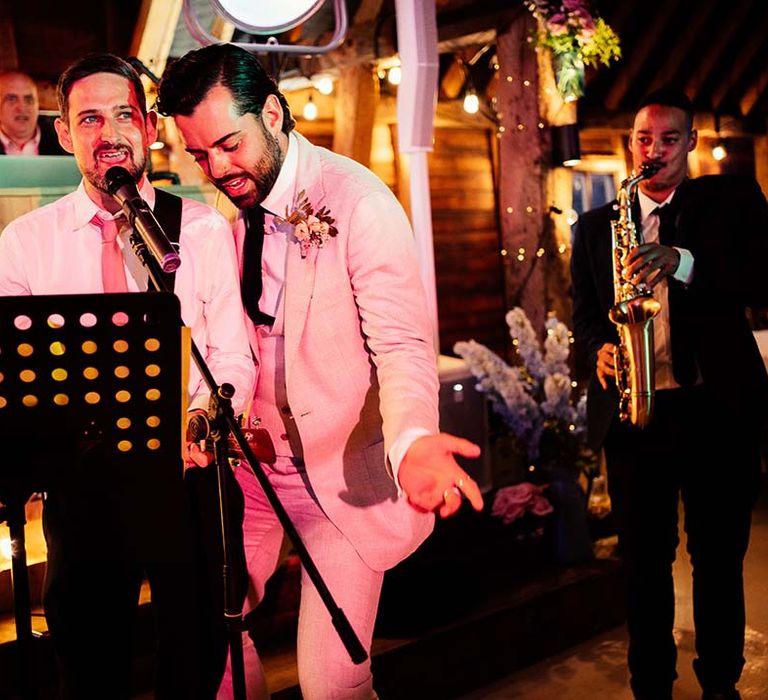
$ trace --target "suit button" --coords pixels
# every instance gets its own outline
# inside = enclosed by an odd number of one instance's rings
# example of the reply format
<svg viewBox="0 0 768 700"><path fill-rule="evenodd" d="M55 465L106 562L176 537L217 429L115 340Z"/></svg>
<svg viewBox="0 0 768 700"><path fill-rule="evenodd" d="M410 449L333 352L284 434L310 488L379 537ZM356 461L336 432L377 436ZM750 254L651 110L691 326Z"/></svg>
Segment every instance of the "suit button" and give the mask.
<svg viewBox="0 0 768 700"><path fill-rule="evenodd" d="M288 406L284 406L280 408L282 414L286 415L290 415L291 413L290 407Z"/></svg>
<svg viewBox="0 0 768 700"><path fill-rule="evenodd" d="M288 435L284 433L280 435L280 439L284 441L287 441L288 439Z"/></svg>

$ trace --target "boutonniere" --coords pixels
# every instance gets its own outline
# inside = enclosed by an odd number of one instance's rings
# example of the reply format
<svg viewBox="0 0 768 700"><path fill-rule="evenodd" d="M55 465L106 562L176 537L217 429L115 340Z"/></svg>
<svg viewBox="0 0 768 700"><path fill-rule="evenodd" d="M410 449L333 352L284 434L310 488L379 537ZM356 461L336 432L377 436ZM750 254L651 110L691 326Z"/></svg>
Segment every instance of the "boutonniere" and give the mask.
<svg viewBox="0 0 768 700"><path fill-rule="evenodd" d="M300 245L302 259L306 257L311 247L322 248L327 241L338 234L337 228L333 226L335 220L330 214L330 210L325 206L316 211L302 190L296 197L293 211L289 212L287 206L285 217L275 216L275 223L280 224L287 223L293 226L293 235Z"/></svg>

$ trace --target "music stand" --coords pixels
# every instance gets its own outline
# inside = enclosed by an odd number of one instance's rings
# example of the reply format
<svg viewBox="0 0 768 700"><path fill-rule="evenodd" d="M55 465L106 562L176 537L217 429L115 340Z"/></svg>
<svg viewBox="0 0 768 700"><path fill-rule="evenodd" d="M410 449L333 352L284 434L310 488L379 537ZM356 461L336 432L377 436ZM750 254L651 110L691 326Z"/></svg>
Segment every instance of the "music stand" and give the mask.
<svg viewBox="0 0 768 700"><path fill-rule="evenodd" d="M24 505L31 494L57 488L84 450L100 449L121 490L121 506L130 517L135 513L137 545L150 558L160 558L174 552L183 535L184 492L181 454L182 434L182 358L188 357L188 348L182 348L179 300L171 293L140 294L115 294L0 297L0 435L4 456L0 471L0 497L14 542L12 565L14 605L22 688L31 680L31 642L30 605L24 545Z"/></svg>

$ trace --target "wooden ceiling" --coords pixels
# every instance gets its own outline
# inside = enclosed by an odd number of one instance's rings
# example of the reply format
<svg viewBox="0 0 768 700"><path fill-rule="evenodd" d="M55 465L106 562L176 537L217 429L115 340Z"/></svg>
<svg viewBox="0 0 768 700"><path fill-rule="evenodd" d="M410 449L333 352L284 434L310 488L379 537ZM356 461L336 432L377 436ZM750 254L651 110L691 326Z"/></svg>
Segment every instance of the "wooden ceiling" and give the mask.
<svg viewBox="0 0 768 700"><path fill-rule="evenodd" d="M765 133L768 120L768 1L759 0L594 0L593 5L620 36L623 58L616 64L587 72L587 93L579 102L579 118L586 125L627 121L642 94L667 83L686 90L700 112L719 115L723 127L747 133ZM0 67L18 67L31 73L37 80L54 82L65 66L86 52L108 50L126 56L140 15L148 0L67 0L34 0L27 2L0 0ZM472 65L470 76L481 86L488 82L492 69L493 44L496 30L523 9L522 0L436 0L443 78L449 72L457 54L466 61L482 52ZM350 39L343 51L348 62L351 54L367 60L396 50L394 0L348 0ZM299 40L317 41L332 28L333 12L329 1L320 13L293 35ZM170 54L193 47L181 18ZM200 11L210 12L209 0L193 0ZM331 64L340 57L329 56L324 61Z"/></svg>

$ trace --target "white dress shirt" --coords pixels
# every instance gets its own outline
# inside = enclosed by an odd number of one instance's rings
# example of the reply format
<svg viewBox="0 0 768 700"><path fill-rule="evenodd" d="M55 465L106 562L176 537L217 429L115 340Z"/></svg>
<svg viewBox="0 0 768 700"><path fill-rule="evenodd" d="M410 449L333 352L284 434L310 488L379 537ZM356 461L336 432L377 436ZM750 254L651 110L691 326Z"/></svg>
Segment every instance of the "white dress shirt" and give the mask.
<svg viewBox="0 0 768 700"><path fill-rule="evenodd" d="M183 198L179 250L181 265L176 272L174 292L180 301L182 317L217 383L229 382L237 389L232 405L237 413L242 412L251 394L255 373L243 317L233 239L229 225L222 215L206 204ZM99 209L87 194L82 182L77 190L52 203L29 212L8 224L0 238L0 296L55 294L98 294L103 292L101 265L101 232L93 217L111 218L111 214ZM128 243L129 227L124 226L118 237L125 261L128 291L144 291L147 287L147 274ZM188 391L191 408L207 408L208 389L197 367L191 364ZM155 202L155 190L144 177L138 189L151 208Z"/></svg>
<svg viewBox="0 0 768 700"><path fill-rule="evenodd" d="M670 336L670 324L668 294L668 283L666 277L653 288L653 295L661 305L661 310L654 320L655 379L656 390L680 388L673 375ZM642 235L644 242L657 242L659 238L659 215L653 212L658 208L669 205L675 194L676 189L661 203L655 202L641 191L637 191L641 214ZM694 259L692 253L686 249L674 247L680 254L680 264L672 277L685 284L691 284L694 272Z"/></svg>

